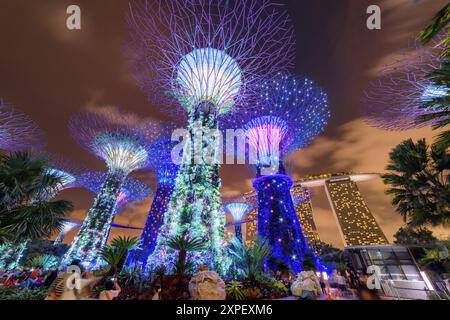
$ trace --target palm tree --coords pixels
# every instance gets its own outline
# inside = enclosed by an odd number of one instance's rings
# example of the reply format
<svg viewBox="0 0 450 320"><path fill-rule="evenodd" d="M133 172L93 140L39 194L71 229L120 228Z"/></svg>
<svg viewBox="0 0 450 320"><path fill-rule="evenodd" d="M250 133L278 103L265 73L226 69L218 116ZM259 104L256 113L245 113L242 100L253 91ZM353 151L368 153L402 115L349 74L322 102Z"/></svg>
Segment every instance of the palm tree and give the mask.
<svg viewBox="0 0 450 320"><path fill-rule="evenodd" d="M445 87L446 94L442 95L436 95L423 103L420 107L427 110L426 114L418 117L418 122L426 122L433 120L434 124L432 128L435 130L443 128L450 124L450 60L446 57L442 63L441 69L436 70L428 76L432 82L434 87L444 90ZM435 142L436 147L441 150L446 150L450 145L450 129L439 133Z"/></svg>
<svg viewBox="0 0 450 320"><path fill-rule="evenodd" d="M48 170L48 160L42 157L33 156L27 152L16 153L0 155L0 245L7 243L17 244L26 241L49 237L56 230L61 229L64 216L74 208L70 202L63 200L49 200L49 195L54 194L62 187L61 178Z"/></svg>
<svg viewBox="0 0 450 320"><path fill-rule="evenodd" d="M252 281L256 281L264 272L264 265L265 261L269 258L271 252L271 248L267 241L258 237L253 243L254 244L248 246L239 239L235 237L232 240L229 252L233 259L233 261L236 267L241 273L243 277Z"/></svg>
<svg viewBox="0 0 450 320"><path fill-rule="evenodd" d="M386 169L391 172L382 175L384 183L391 186L386 193L394 196L392 202L396 207L396 211L402 215L407 224L412 227L422 226L427 224L436 225L448 225L450 221L450 182L448 172L450 168L450 157L447 151L433 147L430 149L423 138L416 143L409 139L396 146L390 153L390 161Z"/></svg>
<svg viewBox="0 0 450 320"><path fill-rule="evenodd" d="M442 8L435 16L432 23L418 34L418 39L423 45L427 44L439 34L443 34L442 40L438 44L444 48L441 56L443 60L441 68L431 73L429 77L433 84L438 88L446 88L447 94L443 96L439 95L424 103L421 107L427 109L427 114L418 118L419 123L435 119L438 121L433 127L433 129L439 129L447 126L450 122L450 112L449 108L450 104L450 45L450 3ZM435 143L438 148L444 150L450 147L450 129L439 134Z"/></svg>
<svg viewBox="0 0 450 320"><path fill-rule="evenodd" d="M448 238L446 241L442 241L438 242L436 248L429 249L425 249L426 255L418 262L422 266L428 266L435 270L439 273L444 273L448 272L448 264L450 260L449 255L450 245L450 241Z"/></svg>
<svg viewBox="0 0 450 320"><path fill-rule="evenodd" d="M178 274L184 274L188 272L192 269L192 264L186 261L187 257L187 252L202 251L205 247L205 243L202 239L197 237L195 238L189 238L179 235L168 239L167 242L167 246L173 249L178 251L178 258L175 264L175 272Z"/></svg>
<svg viewBox="0 0 450 320"><path fill-rule="evenodd" d="M435 37L442 33L444 35L439 43L444 49L441 54L442 60L442 65L440 69L431 73L429 77L433 84L438 88L446 88L447 95L439 95L425 102L421 107L427 109L427 114L418 118L418 122L423 122L436 119L437 121L433 128L434 130L442 128L446 126L450 123L450 112L449 108L450 104L450 44L450 3L442 8L435 16L432 23L419 33L417 37L423 45L430 43ZM450 146L450 130L446 130L438 135L435 143L438 148L444 150Z"/></svg>
<svg viewBox="0 0 450 320"><path fill-rule="evenodd" d="M107 275L117 275L123 268L128 252L128 251L132 250L139 249L140 240L136 237L124 237L120 236L115 238L111 241L110 245L104 248L101 253L102 255L102 259L108 264L110 268Z"/></svg>
<svg viewBox="0 0 450 320"><path fill-rule="evenodd" d="M442 8L435 16L432 23L419 33L418 38L423 44L427 44L440 33L445 29L446 37L442 41L442 45L446 48L442 54L443 57L449 57L450 55L450 3Z"/></svg>
<svg viewBox="0 0 450 320"><path fill-rule="evenodd" d="M394 241L395 244L412 245L428 245L433 243L437 241L437 238L433 236L432 232L426 228L423 227L413 228L406 226L400 228L394 235L395 240Z"/></svg>

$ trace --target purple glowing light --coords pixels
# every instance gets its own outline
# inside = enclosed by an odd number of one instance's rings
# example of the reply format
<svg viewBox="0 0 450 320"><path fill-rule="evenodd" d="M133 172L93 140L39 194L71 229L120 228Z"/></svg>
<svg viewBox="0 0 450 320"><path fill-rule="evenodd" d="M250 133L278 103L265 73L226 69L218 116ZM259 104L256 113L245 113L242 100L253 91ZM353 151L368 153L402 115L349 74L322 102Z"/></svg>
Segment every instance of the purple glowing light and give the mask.
<svg viewBox="0 0 450 320"><path fill-rule="evenodd" d="M311 80L302 77L279 73L276 79L261 83L259 87L259 97L255 107L246 109L224 120L226 128L243 128L251 148L257 155L260 162L270 163L270 160L276 160L295 150L306 146L318 135L323 131L330 116L327 96L325 92Z"/></svg>
<svg viewBox="0 0 450 320"><path fill-rule="evenodd" d="M442 50L442 46L436 41L425 48L416 42L402 53L392 58L392 61L384 66L381 71L378 78L370 83L363 96L362 101L364 119L369 125L387 130L399 131L428 126L440 120L434 119L427 122L418 122L417 118L430 112L427 108L420 108L424 103L429 102L432 98L449 96L450 89L444 86L436 86L429 77L430 74L441 67L441 63L440 54Z"/></svg>
<svg viewBox="0 0 450 320"><path fill-rule="evenodd" d="M151 189L145 184L131 177L127 177L123 184L119 193L117 197L117 206L120 207L129 202L140 200L142 200L152 195ZM78 180L80 185L86 188L95 193L99 193L105 180L107 178L107 174L102 172L87 172L80 175Z"/></svg>
<svg viewBox="0 0 450 320"><path fill-rule="evenodd" d="M264 78L292 67L295 54L295 35L290 19L279 7L266 0L229 1L223 0L156 0L152 1L133 1L127 20L130 30L130 42L132 66L141 88L151 99L164 108L164 112L180 116L180 110L174 107L180 103L188 113L199 104L205 102L213 103L220 115L234 110L244 101L248 101L256 95L258 85Z"/></svg>
<svg viewBox="0 0 450 320"><path fill-rule="evenodd" d="M32 119L26 115L20 112L14 107L5 103L0 98L0 149L10 151L22 151L30 149L38 149L44 147L47 142L46 135Z"/></svg>
<svg viewBox="0 0 450 320"><path fill-rule="evenodd" d="M259 161L262 163L270 163L270 159L279 159L280 155L280 148L285 141L286 135L288 131L288 127L285 121L280 118L271 116L265 116L256 118L248 122L244 128L246 131L246 135L252 148L257 151Z"/></svg>
<svg viewBox="0 0 450 320"><path fill-rule="evenodd" d="M138 116L118 110L114 108L107 108L96 111L83 111L76 114L72 117L69 123L69 128L72 135L77 142L87 150L93 153L105 161L110 171L114 171L118 170L127 174L132 171L145 167L148 163L148 149L153 141L159 138L161 133L160 128L160 123L155 121L140 121Z"/></svg>
<svg viewBox="0 0 450 320"><path fill-rule="evenodd" d="M154 142L150 148L148 152L149 157L151 160L149 163L149 168L154 171L157 175L159 183L166 184L173 184L175 180L179 167L178 165L174 163L172 152L173 152L174 148L179 142L168 139L161 139ZM177 156L181 156L180 154Z"/></svg>

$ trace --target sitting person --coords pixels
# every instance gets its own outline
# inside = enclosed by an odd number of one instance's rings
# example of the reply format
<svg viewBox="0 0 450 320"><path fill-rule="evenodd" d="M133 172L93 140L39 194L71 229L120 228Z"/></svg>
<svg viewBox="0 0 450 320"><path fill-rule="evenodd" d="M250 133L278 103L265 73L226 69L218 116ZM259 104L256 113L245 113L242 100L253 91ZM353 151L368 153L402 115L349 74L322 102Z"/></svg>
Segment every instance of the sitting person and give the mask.
<svg viewBox="0 0 450 320"><path fill-rule="evenodd" d="M79 300L78 291L82 289L79 288L81 276L74 268L78 268L80 273L83 272L82 267L79 260L73 260L70 266L73 270L70 272L63 271L59 273L57 277L50 287L49 290L49 294L45 300Z"/></svg>
<svg viewBox="0 0 450 320"><path fill-rule="evenodd" d="M102 291L99 296L99 300L112 300L115 298L117 298L121 291L121 288L118 283L117 278L113 279L111 279L105 282L105 290Z"/></svg>

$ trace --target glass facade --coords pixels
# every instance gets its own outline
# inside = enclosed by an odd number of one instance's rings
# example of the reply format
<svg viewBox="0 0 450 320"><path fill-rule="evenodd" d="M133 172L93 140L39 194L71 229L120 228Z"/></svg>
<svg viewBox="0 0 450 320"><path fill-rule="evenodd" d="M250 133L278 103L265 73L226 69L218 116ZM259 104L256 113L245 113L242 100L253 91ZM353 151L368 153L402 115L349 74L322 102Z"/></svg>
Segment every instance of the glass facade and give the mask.
<svg viewBox="0 0 450 320"><path fill-rule="evenodd" d="M354 268L365 273L368 267L372 265L378 266L380 269L380 276L382 280L402 280L423 281L419 270L407 247L397 246L387 246L373 247L369 246L367 247L363 247L349 248L345 249L345 254Z"/></svg>

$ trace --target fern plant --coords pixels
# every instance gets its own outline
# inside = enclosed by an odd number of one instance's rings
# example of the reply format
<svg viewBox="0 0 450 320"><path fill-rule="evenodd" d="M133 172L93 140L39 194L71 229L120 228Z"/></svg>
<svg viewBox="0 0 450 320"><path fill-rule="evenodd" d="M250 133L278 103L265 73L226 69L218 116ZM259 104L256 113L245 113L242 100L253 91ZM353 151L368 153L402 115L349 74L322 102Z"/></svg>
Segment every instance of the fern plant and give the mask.
<svg viewBox="0 0 450 320"><path fill-rule="evenodd" d="M271 248L267 241L261 238L257 238L252 245L247 246L238 238L234 237L231 242L231 245L229 249L229 252L233 260L235 266L239 271L240 275L250 280L251 281L255 281L259 276L263 274L264 270L264 264L267 258L270 256Z"/></svg>
<svg viewBox="0 0 450 320"><path fill-rule="evenodd" d="M242 290L242 285L239 281L233 280L231 282L227 283L226 288L227 294L231 299L236 300L244 300L245 298L244 294Z"/></svg>
<svg viewBox="0 0 450 320"><path fill-rule="evenodd" d="M123 237L119 236L111 241L110 245L104 248L101 253L102 255L102 259L109 265L110 269L108 272L108 275L117 275L117 273L121 271L124 265L129 250L139 249L140 240L135 237Z"/></svg>

